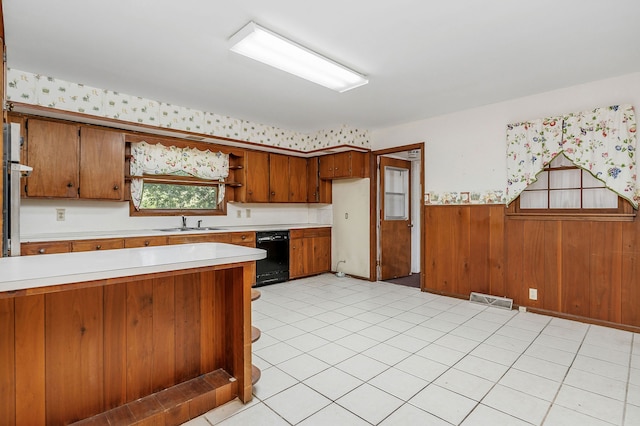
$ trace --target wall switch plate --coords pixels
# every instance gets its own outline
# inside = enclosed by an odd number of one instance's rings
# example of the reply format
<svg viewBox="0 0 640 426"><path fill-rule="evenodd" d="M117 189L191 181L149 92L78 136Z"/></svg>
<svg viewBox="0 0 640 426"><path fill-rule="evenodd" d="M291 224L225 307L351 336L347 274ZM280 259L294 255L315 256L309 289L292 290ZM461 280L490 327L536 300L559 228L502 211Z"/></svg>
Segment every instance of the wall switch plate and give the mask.
<svg viewBox="0 0 640 426"><path fill-rule="evenodd" d="M537 300L538 298L537 289L533 288L529 288L529 299L532 300Z"/></svg>
<svg viewBox="0 0 640 426"><path fill-rule="evenodd" d="M56 220L59 221L65 221L66 217L66 213L65 209L61 208L57 208L59 209L56 209Z"/></svg>
<svg viewBox="0 0 640 426"><path fill-rule="evenodd" d="M241 210L237 210L237 218L241 218L242 216L242 212Z"/></svg>
<svg viewBox="0 0 640 426"><path fill-rule="evenodd" d="M247 209L249 208L245 209L245 212L246 218L250 218L251 216L251 209Z"/></svg>

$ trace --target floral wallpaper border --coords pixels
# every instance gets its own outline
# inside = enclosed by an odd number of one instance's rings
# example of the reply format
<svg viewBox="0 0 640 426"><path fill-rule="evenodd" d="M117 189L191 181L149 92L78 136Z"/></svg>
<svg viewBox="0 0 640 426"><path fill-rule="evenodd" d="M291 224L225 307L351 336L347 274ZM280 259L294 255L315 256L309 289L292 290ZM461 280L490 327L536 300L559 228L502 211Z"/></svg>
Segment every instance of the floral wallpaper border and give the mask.
<svg viewBox="0 0 640 426"><path fill-rule="evenodd" d="M70 82L51 77L13 69L7 69L7 100L125 121L129 122L198 133L208 136L215 136L305 152L344 145L370 149L369 132L363 129L358 129L345 125L335 129L322 130L309 134L294 131L204 111L197 110L131 95Z"/></svg>
<svg viewBox="0 0 640 426"><path fill-rule="evenodd" d="M506 204L506 198L504 190L488 190L486 191L450 192L436 192L434 191L425 193L424 201L425 205L460 205L479 204Z"/></svg>

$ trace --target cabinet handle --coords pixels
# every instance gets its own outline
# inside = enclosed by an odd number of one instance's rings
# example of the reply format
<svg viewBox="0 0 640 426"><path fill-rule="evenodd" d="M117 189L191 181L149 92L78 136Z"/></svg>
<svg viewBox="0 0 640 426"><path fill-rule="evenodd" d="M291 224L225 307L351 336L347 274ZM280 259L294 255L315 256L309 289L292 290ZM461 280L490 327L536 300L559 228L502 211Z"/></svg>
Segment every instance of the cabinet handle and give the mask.
<svg viewBox="0 0 640 426"><path fill-rule="evenodd" d="M40 248L38 251L39 254L45 254L46 250L44 248Z"/></svg>
<svg viewBox="0 0 640 426"><path fill-rule="evenodd" d="M149 246L150 242L148 241L144 241L144 245L147 246Z"/></svg>
<svg viewBox="0 0 640 426"><path fill-rule="evenodd" d="M117 190L115 191L119 190L119 186L118 185L114 185L113 190Z"/></svg>
<svg viewBox="0 0 640 426"><path fill-rule="evenodd" d="M96 250L100 250L101 249L101 245L97 245L96 248Z"/></svg>
<svg viewBox="0 0 640 426"><path fill-rule="evenodd" d="M73 186L74 185L70 182L66 185L68 188L72 188Z"/></svg>
<svg viewBox="0 0 640 426"><path fill-rule="evenodd" d="M275 196L275 192L271 192L271 195Z"/></svg>
<svg viewBox="0 0 640 426"><path fill-rule="evenodd" d="M253 193L252 190L249 190L248 193L250 195L254 194Z"/></svg>
<svg viewBox="0 0 640 426"><path fill-rule="evenodd" d="M247 239L246 238L246 235L242 235L241 238L243 240Z"/></svg>

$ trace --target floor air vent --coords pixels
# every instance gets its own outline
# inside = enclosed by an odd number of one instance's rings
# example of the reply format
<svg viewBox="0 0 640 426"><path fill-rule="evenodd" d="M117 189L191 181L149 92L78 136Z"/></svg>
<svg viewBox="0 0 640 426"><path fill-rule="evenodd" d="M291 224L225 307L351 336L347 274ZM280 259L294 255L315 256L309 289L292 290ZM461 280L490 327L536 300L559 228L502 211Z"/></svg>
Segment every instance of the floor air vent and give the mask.
<svg viewBox="0 0 640 426"><path fill-rule="evenodd" d="M501 297L472 292L469 299L472 302L506 309L511 310L513 302L512 299Z"/></svg>

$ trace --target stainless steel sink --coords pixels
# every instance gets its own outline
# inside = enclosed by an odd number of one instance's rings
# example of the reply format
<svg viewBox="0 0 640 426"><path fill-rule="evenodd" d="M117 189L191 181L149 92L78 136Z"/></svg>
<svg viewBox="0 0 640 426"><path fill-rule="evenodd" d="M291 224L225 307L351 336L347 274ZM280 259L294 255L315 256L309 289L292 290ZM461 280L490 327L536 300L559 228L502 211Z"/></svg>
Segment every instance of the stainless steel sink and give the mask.
<svg viewBox="0 0 640 426"><path fill-rule="evenodd" d="M181 227L175 227L173 228L167 228L157 229L158 231L169 232L178 232L197 231L219 230L223 228L213 227Z"/></svg>

